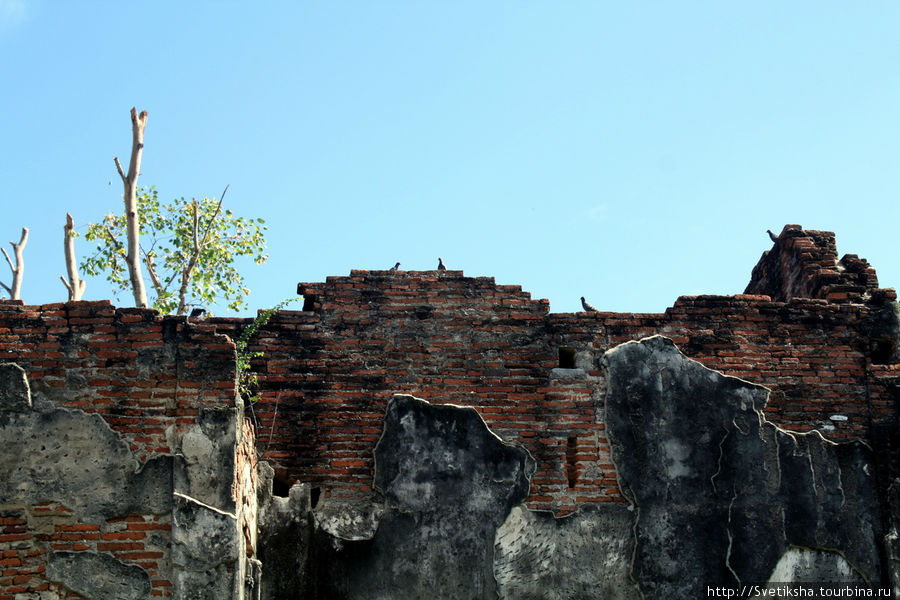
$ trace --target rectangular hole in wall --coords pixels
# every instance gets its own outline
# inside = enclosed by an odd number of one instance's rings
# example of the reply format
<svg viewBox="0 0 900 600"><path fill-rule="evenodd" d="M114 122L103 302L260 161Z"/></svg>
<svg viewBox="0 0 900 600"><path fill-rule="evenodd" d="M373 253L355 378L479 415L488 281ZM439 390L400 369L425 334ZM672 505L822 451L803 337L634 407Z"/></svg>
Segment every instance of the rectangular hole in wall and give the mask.
<svg viewBox="0 0 900 600"><path fill-rule="evenodd" d="M870 359L873 364L891 364L895 349L895 343L892 339L885 337L878 338L874 337L869 339L869 349Z"/></svg>
<svg viewBox="0 0 900 600"><path fill-rule="evenodd" d="M558 352L559 364L559 368L568 369L572 369L576 368L575 366L576 352L575 348L569 347L559 347Z"/></svg>
<svg viewBox="0 0 900 600"><path fill-rule="evenodd" d="M289 491L293 483L289 479L286 474L276 472L272 484L272 495L278 497L287 498L289 495Z"/></svg>

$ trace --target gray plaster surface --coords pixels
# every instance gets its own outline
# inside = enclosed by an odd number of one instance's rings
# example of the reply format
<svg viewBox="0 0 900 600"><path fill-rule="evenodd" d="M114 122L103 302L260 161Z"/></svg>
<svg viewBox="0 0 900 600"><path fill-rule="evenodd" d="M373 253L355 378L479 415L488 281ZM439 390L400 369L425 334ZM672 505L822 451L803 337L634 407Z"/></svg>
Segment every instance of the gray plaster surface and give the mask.
<svg viewBox="0 0 900 600"><path fill-rule="evenodd" d="M178 454L179 460L175 463L174 480L175 490L193 498L202 503L227 512L234 512L236 508L232 492L235 463L235 446L241 415L237 408L203 408L199 411L197 423L187 428L177 441Z"/></svg>
<svg viewBox="0 0 900 600"><path fill-rule="evenodd" d="M204 504L195 499L176 492L174 498L172 540L172 561L174 565L174 597L179 599L202 600L217 600L225 598L238 598L243 588L243 582L236 582L234 574L228 571L236 567L241 556L240 536L235 515Z"/></svg>
<svg viewBox="0 0 900 600"><path fill-rule="evenodd" d="M633 513L621 504L582 507L578 512L563 518L555 518L551 513L531 511L522 506L516 506L496 533L494 568L499 598L503 600L640 600L639 590L630 579L630 563L633 550Z"/></svg>
<svg viewBox="0 0 900 600"><path fill-rule="evenodd" d="M176 493L174 502L173 521L172 560L177 564L190 570L205 570L223 563L231 563L238 558L240 545L235 515L201 503L192 498Z"/></svg>
<svg viewBox="0 0 900 600"><path fill-rule="evenodd" d="M124 563L110 554L89 552L49 551L46 573L48 579L60 583L88 600L142 600L150 597L151 587L150 578L147 572L139 566Z"/></svg>
<svg viewBox="0 0 900 600"><path fill-rule="evenodd" d="M140 466L126 442L98 415L75 410L55 409L47 412L0 412L0 480L6 483L0 490L0 502L36 503L54 501L71 509L80 516L106 518L131 514L164 514L171 509L172 485L171 456L153 459Z"/></svg>
<svg viewBox="0 0 900 600"><path fill-rule="evenodd" d="M851 583L857 585L864 585L865 581L859 572L839 553L813 549L794 547L790 547L780 558L767 582L773 585L781 583L808 582Z"/></svg>
<svg viewBox="0 0 900 600"><path fill-rule="evenodd" d="M384 509L371 540L343 540L322 529L316 529L316 549L319 553L319 593L322 598L465 600L497 598L497 587L493 575L494 541L497 528L505 521L511 509L526 497L533 463L525 450L505 443L488 429L475 409L434 405L410 396L395 396L388 405L383 435L376 448L376 486L384 496Z"/></svg>
<svg viewBox="0 0 900 600"><path fill-rule="evenodd" d="M709 586L767 581L790 546L837 551L870 583L881 580L877 541L880 537L879 508L875 499L870 450L860 443L833 444L816 433L796 435L767 422L762 412L769 394L766 388L717 373L683 356L669 339L657 336L637 342L629 342L607 352L602 359L607 369L606 424L623 494L634 504L636 547L632 573L647 598L695 598Z"/></svg>
<svg viewBox="0 0 900 600"><path fill-rule="evenodd" d="M258 495L259 499L259 522L258 555L261 565L260 598L267 600L276 600L292 598L312 598L317 579L310 573L310 542L312 534L312 521L309 484L297 483L290 488L287 497L273 496L271 492L275 471L266 463L260 463Z"/></svg>
<svg viewBox="0 0 900 600"><path fill-rule="evenodd" d="M31 409L32 405L30 388L25 371L18 365L14 363L1 363L0 368L0 411L27 411Z"/></svg>

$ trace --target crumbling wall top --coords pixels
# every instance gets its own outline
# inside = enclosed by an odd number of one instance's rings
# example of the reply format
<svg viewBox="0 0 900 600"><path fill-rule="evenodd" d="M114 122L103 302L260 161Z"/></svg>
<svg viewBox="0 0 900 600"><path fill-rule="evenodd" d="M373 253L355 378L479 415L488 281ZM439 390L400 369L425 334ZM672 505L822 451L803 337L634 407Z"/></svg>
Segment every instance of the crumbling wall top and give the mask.
<svg viewBox="0 0 900 600"><path fill-rule="evenodd" d="M327 277L325 283L298 283L297 293L304 296L304 310L309 311L344 309L349 306L363 306L388 312L395 311L409 311L419 305L429 305L437 309L451 311L464 308L472 314L481 311L493 313L507 311L518 313L530 313L537 317L549 313L549 300L541 299L535 300L518 285L498 285L493 277L465 277L462 270L428 271L351 270L349 276Z"/></svg>
<svg viewBox="0 0 900 600"><path fill-rule="evenodd" d="M831 302L843 303L847 302L877 304L896 299L896 292L892 289L879 289L876 271L867 261L854 254L847 254L838 260L834 232L802 229L801 225L787 224L775 239L772 249L765 251L753 270L750 282L745 290L744 294L767 295L775 301L788 301L794 298L822 299Z"/></svg>

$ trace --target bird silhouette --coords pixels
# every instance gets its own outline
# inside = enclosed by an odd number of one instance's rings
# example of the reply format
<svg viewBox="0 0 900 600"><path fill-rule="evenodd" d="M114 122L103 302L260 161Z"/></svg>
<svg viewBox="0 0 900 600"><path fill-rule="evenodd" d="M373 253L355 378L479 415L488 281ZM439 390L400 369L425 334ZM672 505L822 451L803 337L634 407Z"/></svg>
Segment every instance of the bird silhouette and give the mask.
<svg viewBox="0 0 900 600"><path fill-rule="evenodd" d="M589 312L599 312L599 310L595 307L586 301L584 297L582 295L581 299L581 303L584 310L584 311Z"/></svg>
<svg viewBox="0 0 900 600"><path fill-rule="evenodd" d="M206 309L202 308L194 308L191 312L189 316L191 317L189 318L200 318L206 315Z"/></svg>
<svg viewBox="0 0 900 600"><path fill-rule="evenodd" d="M772 241L777 243L778 241L778 236L774 235L772 231L767 229L767 232L769 236Z"/></svg>
<svg viewBox="0 0 900 600"><path fill-rule="evenodd" d="M398 270L400 265L400 262L398 262L389 270L393 272Z"/></svg>
<svg viewBox="0 0 900 600"><path fill-rule="evenodd" d="M439 257L438 262L437 270L438 270L442 271L447 269L441 257Z"/></svg>

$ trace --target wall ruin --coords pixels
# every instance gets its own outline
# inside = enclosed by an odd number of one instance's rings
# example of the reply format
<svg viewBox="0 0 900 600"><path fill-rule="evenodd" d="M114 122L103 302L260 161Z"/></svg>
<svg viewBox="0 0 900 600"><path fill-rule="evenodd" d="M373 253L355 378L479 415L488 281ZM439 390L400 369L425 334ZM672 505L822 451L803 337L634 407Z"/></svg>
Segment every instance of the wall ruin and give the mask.
<svg viewBox="0 0 900 600"><path fill-rule="evenodd" d="M252 438L243 424L243 407L236 401L234 344L226 337L206 328L147 310L113 308L108 302L78 302L30 307L17 302L0 302L0 466L0 596L3 600L75 598L240 598L250 564L240 526L248 511L246 496L255 506L255 488L238 478Z"/></svg>
<svg viewBox="0 0 900 600"><path fill-rule="evenodd" d="M898 476L898 315L895 291L878 287L875 270L853 254L838 259L833 234L788 225L757 264L744 295L681 297L661 315L594 312L555 314L520 288L455 271L360 271L298 286L304 310L279 311L252 341L260 398L245 409L237 396L233 339L248 320L214 318L197 321L89 302L36 306L0 302L0 369L1 480L10 482L0 500L0 599L38 598L121 597L234 598L464 598L587 598L694 597L703 586L780 578L817 581L831 573L854 585L897 585L896 496L891 486ZM115 564L111 579L89 576ZM670 564L660 557L675 551L679 560Z"/></svg>

